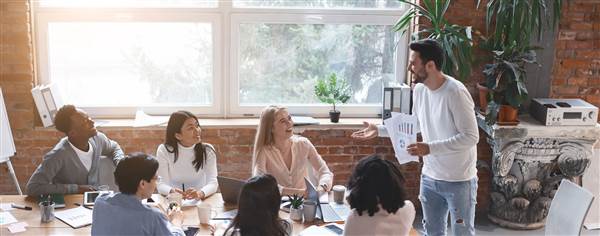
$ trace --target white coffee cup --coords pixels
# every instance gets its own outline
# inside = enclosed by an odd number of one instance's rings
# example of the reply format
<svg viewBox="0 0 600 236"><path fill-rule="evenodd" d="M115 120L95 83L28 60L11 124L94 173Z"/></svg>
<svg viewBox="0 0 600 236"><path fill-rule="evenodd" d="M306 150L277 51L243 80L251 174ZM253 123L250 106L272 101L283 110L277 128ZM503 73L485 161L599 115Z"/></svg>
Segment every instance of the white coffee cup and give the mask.
<svg viewBox="0 0 600 236"><path fill-rule="evenodd" d="M217 212L216 211L212 209L212 205L208 203L204 202L200 202L195 206L197 207L198 217L200 224L209 224L211 218L215 217Z"/></svg>
<svg viewBox="0 0 600 236"><path fill-rule="evenodd" d="M346 187L342 185L334 185L332 189L333 193L333 197L335 202L343 205L346 188Z"/></svg>

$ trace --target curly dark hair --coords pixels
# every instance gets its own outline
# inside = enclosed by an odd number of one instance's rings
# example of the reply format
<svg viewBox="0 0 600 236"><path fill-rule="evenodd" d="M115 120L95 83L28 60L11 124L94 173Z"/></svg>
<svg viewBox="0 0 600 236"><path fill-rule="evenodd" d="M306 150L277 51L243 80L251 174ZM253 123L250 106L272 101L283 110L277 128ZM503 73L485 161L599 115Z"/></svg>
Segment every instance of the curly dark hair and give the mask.
<svg viewBox="0 0 600 236"><path fill-rule="evenodd" d="M406 195L403 185L405 180L398 167L390 161L382 159L379 155L374 154L362 159L357 165L348 183L348 188L350 189L350 193L347 199L352 209L356 210L358 215L362 216L363 211L367 211L369 216L373 216L379 209L378 204L389 213L394 213L405 205Z"/></svg>
<svg viewBox="0 0 600 236"><path fill-rule="evenodd" d="M70 131L71 127L71 117L72 115L77 113L76 107L73 105L64 105L57 111L55 116L54 119L54 124L57 130L58 130L66 134Z"/></svg>

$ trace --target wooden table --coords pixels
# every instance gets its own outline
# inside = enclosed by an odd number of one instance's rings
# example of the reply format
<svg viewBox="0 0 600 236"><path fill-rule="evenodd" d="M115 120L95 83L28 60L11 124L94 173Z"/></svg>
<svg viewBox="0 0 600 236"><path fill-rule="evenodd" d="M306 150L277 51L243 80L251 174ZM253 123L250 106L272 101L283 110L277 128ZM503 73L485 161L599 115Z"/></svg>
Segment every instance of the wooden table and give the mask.
<svg viewBox="0 0 600 236"><path fill-rule="evenodd" d="M9 212L20 222L25 222L29 225L26 231L15 235L91 235L91 226L74 229L61 221L56 219L48 223L41 223L39 208L35 199L30 197L15 195L0 195L0 203L16 203L32 207L34 210L28 210L14 209ZM201 228L196 235L212 235L211 226L199 224L196 207L183 207L184 217L184 226L191 226ZM212 208L218 213L234 209L236 207L224 204L220 193L216 193L204 201L212 205ZM74 195L65 195L66 208L58 209L56 211L78 207L74 203L83 203L83 194L76 194ZM314 222L305 224L301 222L293 221L293 235L298 235L301 231L310 226L315 224L319 225L324 223L316 220ZM215 235L222 235L223 230L227 227L226 221L211 220L217 231ZM0 227L0 235L12 235L8 229L8 225L4 225ZM279 210L281 219L289 219L289 214ZM152 199L156 199L165 200L162 196L155 194ZM416 231L412 229L409 235L418 235Z"/></svg>

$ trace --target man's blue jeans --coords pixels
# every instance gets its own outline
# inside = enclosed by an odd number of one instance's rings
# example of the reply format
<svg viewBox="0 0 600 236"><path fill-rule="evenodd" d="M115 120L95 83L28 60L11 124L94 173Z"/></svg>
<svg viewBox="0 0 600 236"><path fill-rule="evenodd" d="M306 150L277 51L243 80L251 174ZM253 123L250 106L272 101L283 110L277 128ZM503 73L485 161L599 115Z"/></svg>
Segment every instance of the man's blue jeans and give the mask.
<svg viewBox="0 0 600 236"><path fill-rule="evenodd" d="M425 234L429 236L446 235L447 221L449 211L451 218L451 225L452 235L460 236L465 235L475 235L474 220L475 216L477 188L478 188L477 177L467 181L455 182L451 182L433 179L425 175L421 175L420 190L419 198L421 202L423 211L423 225L425 230Z"/></svg>

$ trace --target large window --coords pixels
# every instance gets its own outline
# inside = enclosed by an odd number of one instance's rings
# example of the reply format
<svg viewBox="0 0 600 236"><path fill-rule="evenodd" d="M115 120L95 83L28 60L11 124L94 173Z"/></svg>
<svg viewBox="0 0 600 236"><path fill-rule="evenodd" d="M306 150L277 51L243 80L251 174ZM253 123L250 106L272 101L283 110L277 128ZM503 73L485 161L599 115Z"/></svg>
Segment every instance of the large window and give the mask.
<svg viewBox="0 0 600 236"><path fill-rule="evenodd" d="M39 75L41 83L56 83L62 92L63 100L81 107L98 117L131 117L139 108L150 114L165 115L179 109L187 109L202 116L223 117L256 116L266 104L280 104L288 106L292 112L326 117L330 105L318 103L313 91L316 81L333 73L346 80L352 87L352 99L340 108L346 115L361 116L375 116L381 111L382 87L403 81L405 74L407 36L402 37L392 30L392 26L404 11L395 0L358 1L354 0L240 0L228 1L206 0L136 0L47 0L38 2L34 9Z"/></svg>

